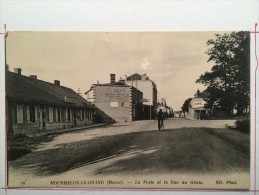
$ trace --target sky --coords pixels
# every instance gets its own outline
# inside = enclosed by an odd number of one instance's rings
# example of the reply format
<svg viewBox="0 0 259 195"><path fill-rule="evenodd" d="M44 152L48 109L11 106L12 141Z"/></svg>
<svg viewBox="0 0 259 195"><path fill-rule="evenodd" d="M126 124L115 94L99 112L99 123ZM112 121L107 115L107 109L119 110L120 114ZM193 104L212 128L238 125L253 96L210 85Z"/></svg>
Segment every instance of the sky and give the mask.
<svg viewBox="0 0 259 195"><path fill-rule="evenodd" d="M194 96L195 92L199 89L201 91L207 88L203 85L194 82L206 71L210 71L213 63L207 63L208 55L205 53L209 47L206 44L208 40L214 38L215 33L223 34L223 32L117 32L45 32L9 32L6 41L6 60L11 72L15 68L21 68L24 76L37 75L38 79L50 82L56 80L60 80L61 85L74 89L76 92L80 88L81 93L86 92L95 83L106 83L110 81L110 73L116 73L116 81L121 77L129 76L135 73L146 74L156 83L158 91L158 98L165 98L168 105L175 110L180 110L185 100Z"/></svg>

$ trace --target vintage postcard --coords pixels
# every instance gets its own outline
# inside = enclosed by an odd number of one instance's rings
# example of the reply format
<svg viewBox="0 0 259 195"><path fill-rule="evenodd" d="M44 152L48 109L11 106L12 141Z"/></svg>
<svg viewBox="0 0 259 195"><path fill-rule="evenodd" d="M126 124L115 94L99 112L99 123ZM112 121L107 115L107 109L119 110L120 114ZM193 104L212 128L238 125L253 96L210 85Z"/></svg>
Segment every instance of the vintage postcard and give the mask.
<svg viewBox="0 0 259 195"><path fill-rule="evenodd" d="M174 189L178 188L197 189L227 189L248 190L250 186L250 32L245 31L209 32L79 32L26 32L12 31L5 35L6 60L5 64L6 98L6 119L8 178L8 187L41 188L77 188Z"/></svg>

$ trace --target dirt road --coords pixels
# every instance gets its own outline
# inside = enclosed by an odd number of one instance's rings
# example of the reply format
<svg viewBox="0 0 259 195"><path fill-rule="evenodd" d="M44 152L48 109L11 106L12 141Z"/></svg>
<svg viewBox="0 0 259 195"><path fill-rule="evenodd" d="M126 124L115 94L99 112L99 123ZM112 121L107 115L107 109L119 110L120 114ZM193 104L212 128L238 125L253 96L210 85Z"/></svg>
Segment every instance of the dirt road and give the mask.
<svg viewBox="0 0 259 195"><path fill-rule="evenodd" d="M52 141L40 145L38 149L16 160L9 163L9 175L11 179L15 177L38 178L65 178L73 176L80 177L88 177L116 175L119 176L128 175L159 174L206 174L213 175L227 173L243 173L249 171L250 145L249 135L225 128L225 124L232 124L234 121L200 121L178 120L165 120L165 131L158 131L156 125L156 121L139 121L131 123L120 124L116 124L106 127L82 131L72 132L59 135Z"/></svg>

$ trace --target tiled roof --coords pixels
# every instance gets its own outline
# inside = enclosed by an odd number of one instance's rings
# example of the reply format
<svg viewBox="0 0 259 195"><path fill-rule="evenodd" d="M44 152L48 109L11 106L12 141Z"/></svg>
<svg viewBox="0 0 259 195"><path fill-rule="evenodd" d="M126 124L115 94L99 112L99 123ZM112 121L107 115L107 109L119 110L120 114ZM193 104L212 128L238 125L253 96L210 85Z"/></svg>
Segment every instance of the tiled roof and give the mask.
<svg viewBox="0 0 259 195"><path fill-rule="evenodd" d="M128 81L133 80L141 80L141 75L137 73L136 73L132 75L127 77L127 79Z"/></svg>
<svg viewBox="0 0 259 195"><path fill-rule="evenodd" d="M53 105L65 106L80 107L92 107L92 105L73 90L69 88L63 86L59 86L51 83L36 79L17 74L12 72L6 71L6 95L9 100L32 103L40 104Z"/></svg>

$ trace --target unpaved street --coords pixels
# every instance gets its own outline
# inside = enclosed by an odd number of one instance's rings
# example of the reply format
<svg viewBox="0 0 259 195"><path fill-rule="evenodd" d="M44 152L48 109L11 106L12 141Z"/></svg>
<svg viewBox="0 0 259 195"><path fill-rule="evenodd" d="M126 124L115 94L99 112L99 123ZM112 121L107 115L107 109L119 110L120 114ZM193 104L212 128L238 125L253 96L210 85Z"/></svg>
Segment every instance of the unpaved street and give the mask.
<svg viewBox="0 0 259 195"><path fill-rule="evenodd" d="M35 151L24 156L9 163L9 178L22 176L26 175L26 178L49 178L47 177L64 178L73 175L77 177L105 176L114 175L120 176L127 175L160 174L206 174L213 175L223 173L243 173L249 171L250 145L249 135L229 129L224 128L226 124L232 125L235 121L194 121L182 119L170 119L165 121L165 131L158 131L156 121L135 121L137 122L110 125L106 127L83 130L57 135L54 140L40 145Z"/></svg>
<svg viewBox="0 0 259 195"><path fill-rule="evenodd" d="M100 127L91 129L83 130L72 132L62 134L58 136L51 142L49 142L40 146L39 150L45 150L49 149L58 148L60 144L71 143L77 141L94 139L95 138L106 136L116 135L135 132L152 131L157 131L157 121L153 120L148 121L138 121L123 123L117 123L103 127ZM165 129L174 129L194 127L220 128L221 129L226 127L226 125L233 125L235 120L199 120L201 121L193 120L188 120L176 118L174 119L169 119L164 121Z"/></svg>

